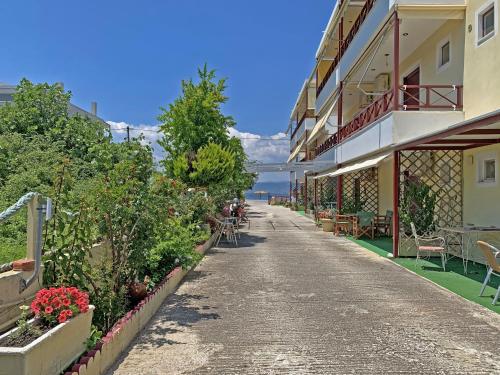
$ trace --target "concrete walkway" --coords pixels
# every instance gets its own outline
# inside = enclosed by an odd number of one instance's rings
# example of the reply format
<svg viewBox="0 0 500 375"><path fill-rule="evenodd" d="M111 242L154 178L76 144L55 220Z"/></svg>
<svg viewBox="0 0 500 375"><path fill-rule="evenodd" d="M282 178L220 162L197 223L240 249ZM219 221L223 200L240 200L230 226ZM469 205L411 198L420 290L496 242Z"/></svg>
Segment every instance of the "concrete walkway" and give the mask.
<svg viewBox="0 0 500 375"><path fill-rule="evenodd" d="M251 209L251 228L244 228L239 249L225 245L212 250L179 288L176 294L167 299L157 314L116 365L109 374L256 374L391 374L395 373L434 374L500 374L500 316L454 295L378 256L350 242L316 230L310 220L286 209L253 202Z"/></svg>

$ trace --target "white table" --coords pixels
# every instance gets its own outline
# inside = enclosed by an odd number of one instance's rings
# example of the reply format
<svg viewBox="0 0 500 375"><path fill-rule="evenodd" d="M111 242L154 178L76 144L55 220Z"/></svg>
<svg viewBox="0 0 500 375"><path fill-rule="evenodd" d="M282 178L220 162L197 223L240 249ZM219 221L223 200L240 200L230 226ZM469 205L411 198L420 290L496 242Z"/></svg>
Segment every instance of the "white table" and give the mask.
<svg viewBox="0 0 500 375"><path fill-rule="evenodd" d="M479 234L484 233L500 233L500 227L496 227L470 226L466 226L462 227L450 227L438 228L446 233L445 238L447 246L448 244L448 240L451 236L455 237L460 237L460 246L464 269L464 273L467 274L468 261L470 260L471 248L476 245L477 240L479 239Z"/></svg>

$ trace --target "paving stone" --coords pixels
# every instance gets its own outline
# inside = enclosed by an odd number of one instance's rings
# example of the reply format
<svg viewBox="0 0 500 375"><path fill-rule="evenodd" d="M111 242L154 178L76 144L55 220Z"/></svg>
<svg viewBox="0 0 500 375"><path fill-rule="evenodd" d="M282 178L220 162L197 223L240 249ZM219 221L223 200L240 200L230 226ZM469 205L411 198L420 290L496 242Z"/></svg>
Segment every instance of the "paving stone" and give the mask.
<svg viewBox="0 0 500 375"><path fill-rule="evenodd" d="M168 298L155 316L110 371L109 375L142 374L146 375L171 374L500 374L500 315L467 301L346 240L317 230L310 220L282 207L273 207L261 202L252 202L250 228L243 228L239 248L224 244L211 250L198 267L190 273L174 295Z"/></svg>

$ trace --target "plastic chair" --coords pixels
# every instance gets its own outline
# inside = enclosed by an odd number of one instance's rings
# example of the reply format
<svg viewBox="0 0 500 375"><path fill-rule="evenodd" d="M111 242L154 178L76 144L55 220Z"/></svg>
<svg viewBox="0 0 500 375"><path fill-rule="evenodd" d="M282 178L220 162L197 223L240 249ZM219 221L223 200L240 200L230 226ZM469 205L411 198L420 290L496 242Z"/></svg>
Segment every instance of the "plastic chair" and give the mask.
<svg viewBox="0 0 500 375"><path fill-rule="evenodd" d="M485 289L491 277L491 275L500 276L500 265L497 258L500 256L500 250L493 246L483 241L477 241L478 246L483 253L488 263L488 267L487 274L481 288L479 296L482 296ZM500 296L500 286L499 286L492 303L494 306L498 300Z"/></svg>
<svg viewBox="0 0 500 375"><path fill-rule="evenodd" d="M445 240L443 237L431 236L418 236L414 223L410 223L413 235L415 239L416 247L417 251L416 262L416 266L420 258L420 253L424 252L428 254L431 253L439 253L441 257L443 271L446 271L445 267L447 260L447 256L445 246ZM430 245L422 245L421 242L428 243Z"/></svg>

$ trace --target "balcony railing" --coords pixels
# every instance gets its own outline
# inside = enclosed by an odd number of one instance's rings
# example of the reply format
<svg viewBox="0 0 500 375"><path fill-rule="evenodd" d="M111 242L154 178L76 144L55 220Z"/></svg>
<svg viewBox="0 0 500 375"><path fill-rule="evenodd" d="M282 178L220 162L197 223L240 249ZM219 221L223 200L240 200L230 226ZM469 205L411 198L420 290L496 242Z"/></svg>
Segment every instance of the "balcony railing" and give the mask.
<svg viewBox="0 0 500 375"><path fill-rule="evenodd" d="M399 104L398 109L405 110L458 110L463 108L463 85L402 85L398 88L403 95L402 104ZM316 148L316 157L325 152L344 140L380 118L394 109L393 105L394 93L391 89L385 93L359 113L336 133L328 138L325 142Z"/></svg>
<svg viewBox="0 0 500 375"><path fill-rule="evenodd" d="M359 113L349 122L346 125L339 129L339 141L341 141L363 128L367 125L378 119L387 113L392 109L393 96L393 92L392 90L385 93L363 110Z"/></svg>
<svg viewBox="0 0 500 375"><path fill-rule="evenodd" d="M401 109L406 110L432 109L441 110L453 110L462 109L463 105L462 97L463 91L463 85L403 85L399 87L403 94L403 99Z"/></svg>
<svg viewBox="0 0 500 375"><path fill-rule="evenodd" d="M292 132L291 138L293 139L298 130L304 122L306 118L315 118L314 109L307 109L303 114L299 120L298 119L297 124L295 128Z"/></svg>
<svg viewBox="0 0 500 375"><path fill-rule="evenodd" d="M358 32L361 26L365 20L369 12L373 7L375 0L367 0L364 5L357 18L353 24L347 36L340 44L340 48L337 55L332 62L321 82L317 87L317 96L319 95L325 86L341 59L345 52L348 48L354 37Z"/></svg>

